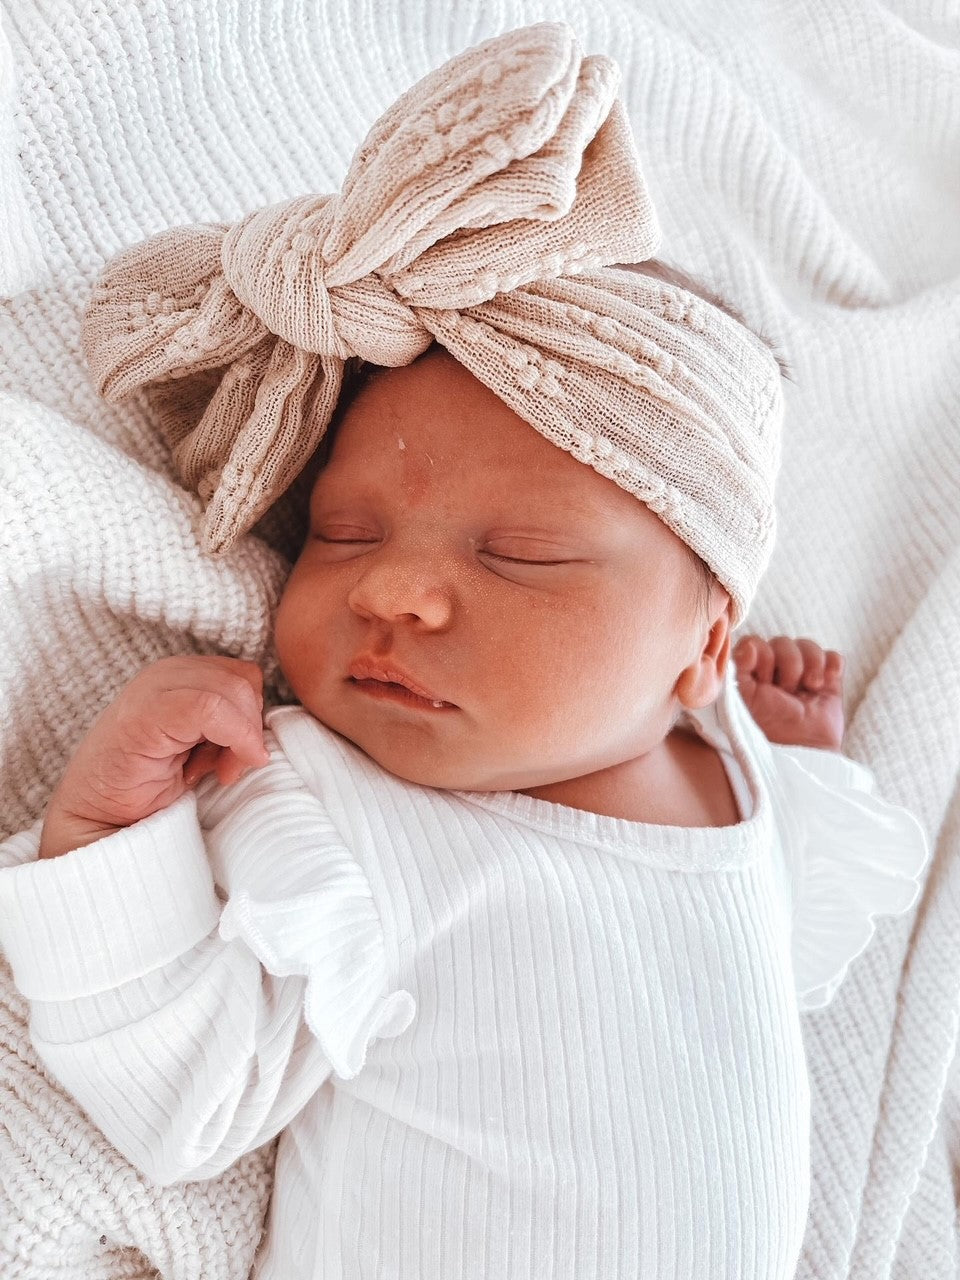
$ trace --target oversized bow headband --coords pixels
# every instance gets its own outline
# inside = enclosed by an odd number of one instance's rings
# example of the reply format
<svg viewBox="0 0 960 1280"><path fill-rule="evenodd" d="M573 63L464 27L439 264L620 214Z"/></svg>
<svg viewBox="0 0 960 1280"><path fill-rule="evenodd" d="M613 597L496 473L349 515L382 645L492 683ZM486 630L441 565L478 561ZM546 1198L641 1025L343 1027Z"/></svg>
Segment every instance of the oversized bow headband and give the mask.
<svg viewBox="0 0 960 1280"><path fill-rule="evenodd" d="M83 317L83 349L102 397L117 402L143 387L160 418L182 481L206 503L200 534L205 551L223 554L291 484L316 450L336 407L348 358L391 367L410 363L435 340L543 435L642 500L707 562L734 599L736 626L769 559L775 534L774 493L783 409L779 367L761 340L713 305L676 286L609 264L642 262L655 255L661 236L621 101L619 66L605 55L583 56L569 25L545 22L507 32L454 57L413 86L375 123L356 153L339 194L304 195L256 211L237 223L175 226L119 253L101 271Z"/></svg>

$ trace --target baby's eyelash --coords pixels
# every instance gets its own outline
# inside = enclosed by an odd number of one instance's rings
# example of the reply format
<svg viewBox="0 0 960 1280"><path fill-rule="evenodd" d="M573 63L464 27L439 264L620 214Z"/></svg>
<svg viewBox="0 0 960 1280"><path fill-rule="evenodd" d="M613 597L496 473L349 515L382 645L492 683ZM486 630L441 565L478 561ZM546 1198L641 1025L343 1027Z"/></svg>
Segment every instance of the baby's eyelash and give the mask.
<svg viewBox="0 0 960 1280"><path fill-rule="evenodd" d="M484 552L480 554L488 555L492 557L518 563L537 565L557 565L567 563L564 561L539 561L525 560L503 556L496 553Z"/></svg>
<svg viewBox="0 0 960 1280"><path fill-rule="evenodd" d="M518 559L484 551L482 554L507 561L517 563L546 566L564 564L566 561L538 561ZM364 540L338 540L326 538L321 535L315 535L318 541L338 545L364 544Z"/></svg>

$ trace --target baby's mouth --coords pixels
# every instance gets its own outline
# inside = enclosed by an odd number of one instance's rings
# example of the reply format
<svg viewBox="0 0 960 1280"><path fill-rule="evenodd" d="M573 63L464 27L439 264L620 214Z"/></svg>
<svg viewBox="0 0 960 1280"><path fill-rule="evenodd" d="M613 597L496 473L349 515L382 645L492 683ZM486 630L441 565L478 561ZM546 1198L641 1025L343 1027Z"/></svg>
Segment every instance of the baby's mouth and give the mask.
<svg viewBox="0 0 960 1280"><path fill-rule="evenodd" d="M432 700L424 698L398 683L382 681L374 678L359 679L355 677L349 677L349 681L360 690L377 698L393 701L398 700L406 705L427 709L440 711L450 709L456 709L455 705L441 700Z"/></svg>

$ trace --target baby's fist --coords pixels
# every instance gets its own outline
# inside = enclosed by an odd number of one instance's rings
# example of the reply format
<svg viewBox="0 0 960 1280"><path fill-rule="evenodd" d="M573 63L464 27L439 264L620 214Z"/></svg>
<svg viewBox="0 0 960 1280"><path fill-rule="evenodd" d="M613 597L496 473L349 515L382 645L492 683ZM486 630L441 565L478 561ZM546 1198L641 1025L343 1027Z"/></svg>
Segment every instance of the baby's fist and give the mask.
<svg viewBox="0 0 960 1280"><path fill-rule="evenodd" d="M270 757L263 739L262 708L262 670L254 663L222 655L187 654L164 657L144 666L101 713L78 744L46 808L37 857L55 857L131 825L172 804L205 773L215 771L222 786L236 781L246 768L265 765Z"/></svg>
<svg viewBox="0 0 960 1280"><path fill-rule="evenodd" d="M740 638L732 651L740 693L751 714L770 741L781 744L840 750L844 731L842 691L843 657L838 652L824 649L809 638L796 639L779 635L769 642L756 635L747 635Z"/></svg>

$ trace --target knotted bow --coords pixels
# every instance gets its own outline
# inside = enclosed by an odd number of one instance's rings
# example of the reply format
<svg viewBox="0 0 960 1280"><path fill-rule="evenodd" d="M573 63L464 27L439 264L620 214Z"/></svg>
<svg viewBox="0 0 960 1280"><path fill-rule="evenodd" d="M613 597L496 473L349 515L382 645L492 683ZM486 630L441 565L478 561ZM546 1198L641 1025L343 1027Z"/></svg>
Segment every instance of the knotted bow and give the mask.
<svg viewBox="0 0 960 1280"><path fill-rule="evenodd" d="M235 225L208 224L171 228L119 254L101 272L84 314L83 347L101 395L113 402L149 386L182 480L208 502L201 531L206 551L225 551L295 479L325 433L341 389L344 361L353 357L388 367L411 363L462 314L533 282L589 271L609 262L642 260L654 254L661 234L640 170L618 91L620 70L606 55L581 56L573 31L564 23L540 23L492 38L444 64L407 91L373 126L354 157L340 194L306 195L256 211ZM496 310L488 307L482 321L496 328Z"/></svg>

